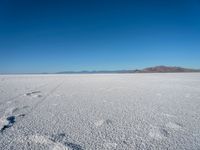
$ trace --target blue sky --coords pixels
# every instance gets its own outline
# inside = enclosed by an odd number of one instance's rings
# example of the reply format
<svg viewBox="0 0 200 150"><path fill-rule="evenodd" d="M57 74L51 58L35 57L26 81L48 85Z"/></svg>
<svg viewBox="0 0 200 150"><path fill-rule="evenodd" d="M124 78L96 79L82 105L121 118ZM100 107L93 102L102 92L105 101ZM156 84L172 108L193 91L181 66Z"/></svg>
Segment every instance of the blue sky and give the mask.
<svg viewBox="0 0 200 150"><path fill-rule="evenodd" d="M0 73L15 72L52 72L72 70L108 70L133 69L159 65L167 65L200 68L200 1L196 0L151 0L140 0L136 1L132 0L76 0L72 1L64 0L5 0L7 1L0 0Z"/></svg>

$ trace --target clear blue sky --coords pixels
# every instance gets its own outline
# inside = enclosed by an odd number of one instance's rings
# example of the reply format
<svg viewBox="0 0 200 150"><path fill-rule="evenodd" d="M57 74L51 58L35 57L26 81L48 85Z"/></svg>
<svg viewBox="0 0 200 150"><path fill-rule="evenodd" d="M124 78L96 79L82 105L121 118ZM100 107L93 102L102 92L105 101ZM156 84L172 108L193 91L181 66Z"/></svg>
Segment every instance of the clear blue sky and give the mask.
<svg viewBox="0 0 200 150"><path fill-rule="evenodd" d="M159 65L167 65L200 68L200 0L194 0L122 0L0 0L0 73L11 72L51 72L73 70L106 70L133 69Z"/></svg>

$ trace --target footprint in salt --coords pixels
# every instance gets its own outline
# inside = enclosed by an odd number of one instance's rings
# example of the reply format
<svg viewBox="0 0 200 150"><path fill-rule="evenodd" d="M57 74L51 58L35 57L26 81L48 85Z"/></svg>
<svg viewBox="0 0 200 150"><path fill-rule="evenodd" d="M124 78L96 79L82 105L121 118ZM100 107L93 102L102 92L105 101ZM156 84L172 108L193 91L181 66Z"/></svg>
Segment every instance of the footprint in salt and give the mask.
<svg viewBox="0 0 200 150"><path fill-rule="evenodd" d="M179 123L170 122L166 124L166 127L171 129L174 130L178 131L179 130L183 130L183 125Z"/></svg>
<svg viewBox="0 0 200 150"><path fill-rule="evenodd" d="M149 135L150 137L156 140L162 140L168 137L169 135L169 133L166 129L157 127L152 127L150 130Z"/></svg>

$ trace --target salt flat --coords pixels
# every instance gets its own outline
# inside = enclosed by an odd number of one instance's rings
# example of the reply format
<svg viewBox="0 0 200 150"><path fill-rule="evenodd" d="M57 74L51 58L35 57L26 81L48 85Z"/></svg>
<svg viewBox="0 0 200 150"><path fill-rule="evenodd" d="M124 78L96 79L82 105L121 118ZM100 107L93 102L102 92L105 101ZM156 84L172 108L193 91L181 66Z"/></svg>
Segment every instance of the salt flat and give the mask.
<svg viewBox="0 0 200 150"><path fill-rule="evenodd" d="M195 150L200 149L200 73L169 73L165 74L106 74L74 75L0 75L0 150L11 149L22 150L36 150L40 149L49 150L65 150L69 149L76 150L107 150L112 149L125 150L168 149L173 150L178 149Z"/></svg>

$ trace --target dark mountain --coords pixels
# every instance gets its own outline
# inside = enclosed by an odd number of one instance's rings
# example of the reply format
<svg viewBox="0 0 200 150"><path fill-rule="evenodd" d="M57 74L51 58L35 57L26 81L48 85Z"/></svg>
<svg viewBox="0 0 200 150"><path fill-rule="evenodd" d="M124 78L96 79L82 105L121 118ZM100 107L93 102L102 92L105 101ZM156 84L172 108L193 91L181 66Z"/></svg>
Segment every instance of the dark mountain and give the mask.
<svg viewBox="0 0 200 150"><path fill-rule="evenodd" d="M137 70L139 69L133 70L122 70L106 71L101 70L103 71L69 71L59 72L56 74L98 74L115 73L168 73L189 72L200 72L200 70L187 68L178 67L164 66L154 66L156 67L143 68L145 69Z"/></svg>
<svg viewBox="0 0 200 150"><path fill-rule="evenodd" d="M199 72L200 70L193 69L187 68L178 67L164 66L155 66L157 67L152 67L146 68L140 71L140 72L147 73L161 73L176 72Z"/></svg>

